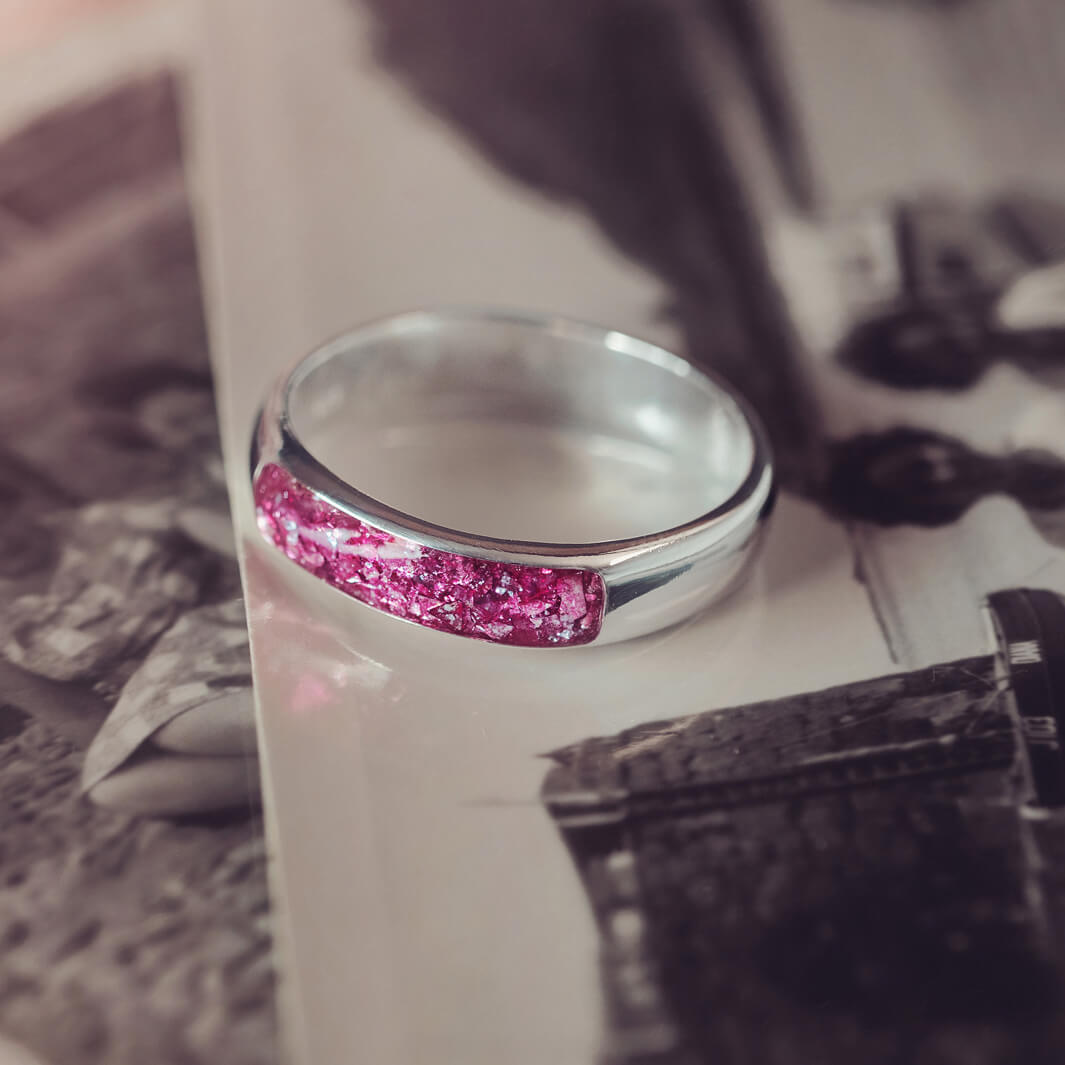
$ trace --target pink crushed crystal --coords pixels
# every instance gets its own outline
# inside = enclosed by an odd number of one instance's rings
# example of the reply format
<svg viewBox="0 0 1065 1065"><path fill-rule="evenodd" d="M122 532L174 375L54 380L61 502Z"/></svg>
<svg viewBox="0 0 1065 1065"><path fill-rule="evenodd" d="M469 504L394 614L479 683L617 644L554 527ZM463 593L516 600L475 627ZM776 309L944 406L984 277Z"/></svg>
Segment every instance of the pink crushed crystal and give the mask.
<svg viewBox="0 0 1065 1065"><path fill-rule="evenodd" d="M525 646L586 644L595 639L601 629L605 595L603 580L596 572L487 561L427 547L364 523L331 506L276 464L268 464L259 472L254 488L259 528L264 537L309 572L364 603L428 627L503 644Z"/></svg>

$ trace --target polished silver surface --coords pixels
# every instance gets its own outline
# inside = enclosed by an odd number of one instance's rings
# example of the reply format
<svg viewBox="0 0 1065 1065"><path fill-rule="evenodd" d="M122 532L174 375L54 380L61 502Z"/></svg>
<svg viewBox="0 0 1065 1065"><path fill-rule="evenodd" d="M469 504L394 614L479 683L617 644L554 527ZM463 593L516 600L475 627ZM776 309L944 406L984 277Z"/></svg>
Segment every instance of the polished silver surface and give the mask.
<svg viewBox="0 0 1065 1065"><path fill-rule="evenodd" d="M479 310L416 311L373 323L332 340L305 358L278 382L264 406L253 444L252 475L266 462L277 462L301 483L356 519L432 548L500 562L596 570L606 586L605 616L596 644L625 640L672 625L710 605L738 580L757 547L774 498L773 470L765 432L744 403L720 382L658 346L613 331L558 318ZM454 431L454 426L501 422L504 432L571 433L622 462L637 453L650 469L660 466L665 485L680 485L675 493L654 493L654 506L642 509L638 498L627 509L638 517L638 528L604 525L583 492L565 500L582 527L606 535L567 543L484 534L435 522L433 514L416 514L418 499L397 499L373 457L381 440ZM467 466L454 474L465 481L477 474ZM516 473L512 490L521 494L520 474Z"/></svg>

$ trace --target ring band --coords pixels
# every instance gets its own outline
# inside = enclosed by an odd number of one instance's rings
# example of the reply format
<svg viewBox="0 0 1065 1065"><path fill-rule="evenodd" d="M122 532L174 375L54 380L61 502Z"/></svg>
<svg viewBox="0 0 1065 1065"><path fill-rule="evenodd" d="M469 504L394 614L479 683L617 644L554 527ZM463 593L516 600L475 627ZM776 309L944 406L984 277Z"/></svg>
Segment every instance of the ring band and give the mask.
<svg viewBox="0 0 1065 1065"><path fill-rule="evenodd" d="M662 629L702 610L734 585L758 546L774 497L773 472L765 432L742 400L721 383L666 350L624 334L553 317L456 310L402 314L355 330L315 350L278 381L263 408L252 445L252 478L258 525L265 539L304 569L346 594L395 617L434 629L501 644L553 647L615 642ZM599 440L651 450L697 486L698 516L643 535L568 544L483 536L446 527L395 508L352 485L335 469L343 463L321 441L355 429L367 440L383 438L400 422L454 425L486 418L558 431L579 431Z"/></svg>

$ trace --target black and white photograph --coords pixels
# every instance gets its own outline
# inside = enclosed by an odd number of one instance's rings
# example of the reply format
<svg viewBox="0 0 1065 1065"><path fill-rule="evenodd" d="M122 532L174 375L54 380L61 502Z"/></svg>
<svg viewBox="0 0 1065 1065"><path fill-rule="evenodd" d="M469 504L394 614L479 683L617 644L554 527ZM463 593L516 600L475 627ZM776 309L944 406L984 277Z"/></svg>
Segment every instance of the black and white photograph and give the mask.
<svg viewBox="0 0 1065 1065"><path fill-rule="evenodd" d="M39 1065L1053 1065L1065 1059L1065 127L1065 7L1041 0L51 0L0 6L0 485L8 498L0 526L0 1062Z"/></svg>
<svg viewBox="0 0 1065 1065"><path fill-rule="evenodd" d="M0 1059L49 1064L271 1062L277 1059L272 942L246 623L225 486L193 229L182 170L177 72L164 68L121 79L47 109L0 142L3 238L0 266L0 359L4 382L0 428L5 504L0 536L0 737L0 925Z"/></svg>

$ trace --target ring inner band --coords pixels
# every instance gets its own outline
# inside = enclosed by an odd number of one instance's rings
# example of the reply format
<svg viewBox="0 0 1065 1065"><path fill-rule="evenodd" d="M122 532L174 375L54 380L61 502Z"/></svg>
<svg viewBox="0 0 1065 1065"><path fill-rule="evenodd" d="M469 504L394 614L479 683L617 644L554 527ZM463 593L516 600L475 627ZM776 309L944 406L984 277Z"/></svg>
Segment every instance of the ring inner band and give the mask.
<svg viewBox="0 0 1065 1065"><path fill-rule="evenodd" d="M750 427L740 407L724 390L676 356L624 335L569 323L433 313L406 315L368 330L306 362L292 378L287 397L289 425L305 448L338 477L388 506L440 526L491 537L559 544L587 544L653 535L694 520L723 504L739 489L751 470L755 449Z"/></svg>

